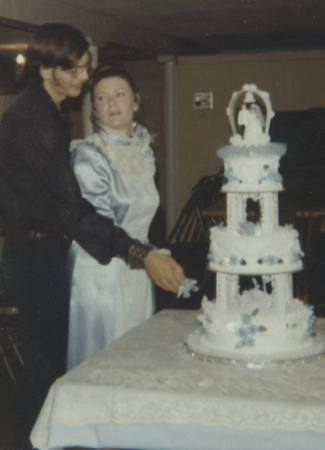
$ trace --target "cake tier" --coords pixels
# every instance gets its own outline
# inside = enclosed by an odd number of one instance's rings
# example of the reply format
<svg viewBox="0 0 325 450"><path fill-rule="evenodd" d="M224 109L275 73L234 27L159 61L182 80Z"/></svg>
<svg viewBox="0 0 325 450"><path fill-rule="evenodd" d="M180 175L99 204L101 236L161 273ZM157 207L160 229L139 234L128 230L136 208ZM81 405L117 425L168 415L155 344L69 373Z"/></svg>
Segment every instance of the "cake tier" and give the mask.
<svg viewBox="0 0 325 450"><path fill-rule="evenodd" d="M218 156L224 159L225 163L225 170L224 174L228 181L221 189L226 192L257 192L278 191L282 190L282 178L278 172L280 158L286 153L286 144L278 143L270 143L262 147L238 147L231 145L224 147L217 151Z"/></svg>
<svg viewBox="0 0 325 450"><path fill-rule="evenodd" d="M272 231L265 230L263 226L246 222L241 229L234 232L229 231L227 227L222 228L218 227L214 227L210 229L210 237L211 241L209 258L210 260L209 269L215 271L242 275L267 274L281 273L298 271L302 269L302 259L303 253L300 247L298 236L298 232L290 226L277 227Z"/></svg>
<svg viewBox="0 0 325 450"><path fill-rule="evenodd" d="M315 317L311 307L304 305L301 301L293 299L291 304L286 312L262 312L258 309L253 310L241 308L233 312L229 311L225 312L217 311L215 302L210 302L204 298L202 306L205 313L198 317L203 326L200 330L189 336L187 342L192 350L208 355L234 359L267 360L296 359L320 353L325 350L325 341L322 337L319 342L312 333Z"/></svg>

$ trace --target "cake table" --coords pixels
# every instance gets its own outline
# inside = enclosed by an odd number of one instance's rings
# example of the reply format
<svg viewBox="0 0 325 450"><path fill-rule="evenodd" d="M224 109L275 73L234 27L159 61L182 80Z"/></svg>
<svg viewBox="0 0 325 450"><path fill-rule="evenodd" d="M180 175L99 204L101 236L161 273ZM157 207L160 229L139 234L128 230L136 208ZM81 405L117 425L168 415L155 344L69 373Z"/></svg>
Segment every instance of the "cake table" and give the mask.
<svg viewBox="0 0 325 450"><path fill-rule="evenodd" d="M240 365L206 361L194 358L184 345L186 337L197 325L198 311L163 310L56 381L50 390L41 412L32 432L32 445L41 450L73 447L174 450L302 450L325 448L325 358L318 356L313 362L293 361L258 370L252 370ZM325 330L325 319L318 319L315 331Z"/></svg>

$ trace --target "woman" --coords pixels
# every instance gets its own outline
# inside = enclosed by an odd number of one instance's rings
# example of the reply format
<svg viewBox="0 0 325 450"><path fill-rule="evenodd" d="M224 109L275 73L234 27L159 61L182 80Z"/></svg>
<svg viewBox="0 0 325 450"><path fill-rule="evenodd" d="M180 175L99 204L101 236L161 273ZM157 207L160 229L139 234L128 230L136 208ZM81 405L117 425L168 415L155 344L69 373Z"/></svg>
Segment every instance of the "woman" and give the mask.
<svg viewBox="0 0 325 450"><path fill-rule="evenodd" d="M78 180L83 196L95 206L97 212L112 219L116 225L122 228L133 238L146 244L149 226L158 206L159 200L153 178L155 171L154 157L150 147L151 137L147 130L133 119L139 111L139 95L133 80L123 66L99 66L94 72L89 82L92 104L92 121L97 132L84 140L71 143L72 166ZM71 298L68 355L68 369L71 369L152 315L153 311L151 282L144 270L130 270L123 260L115 257L107 266L101 265L74 241L70 249Z"/></svg>
<svg viewBox="0 0 325 450"><path fill-rule="evenodd" d="M245 129L243 139L248 143L254 145L264 144L266 139L263 130L264 125L265 127L265 121L262 113L260 107L256 104L252 104L249 109L249 114L246 121L245 125Z"/></svg>

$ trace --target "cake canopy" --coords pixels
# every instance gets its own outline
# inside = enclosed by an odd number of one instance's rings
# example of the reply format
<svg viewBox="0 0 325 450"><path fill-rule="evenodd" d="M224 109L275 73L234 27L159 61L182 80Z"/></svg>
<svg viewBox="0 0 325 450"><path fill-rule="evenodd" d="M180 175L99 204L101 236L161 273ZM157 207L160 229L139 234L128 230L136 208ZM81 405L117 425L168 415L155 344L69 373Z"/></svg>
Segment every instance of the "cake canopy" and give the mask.
<svg viewBox="0 0 325 450"><path fill-rule="evenodd" d="M259 90L255 84L245 84L239 92L235 91L232 96L227 111L232 129L233 135L230 139L232 145L242 147L263 146L270 142L269 130L270 122L274 115L268 92Z"/></svg>

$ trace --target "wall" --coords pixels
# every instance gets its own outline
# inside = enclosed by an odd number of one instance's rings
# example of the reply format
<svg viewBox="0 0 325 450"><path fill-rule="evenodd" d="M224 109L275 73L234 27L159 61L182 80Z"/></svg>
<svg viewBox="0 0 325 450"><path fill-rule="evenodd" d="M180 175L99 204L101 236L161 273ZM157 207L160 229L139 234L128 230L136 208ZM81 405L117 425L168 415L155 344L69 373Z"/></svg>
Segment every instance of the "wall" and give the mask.
<svg viewBox="0 0 325 450"><path fill-rule="evenodd" d="M165 155L164 107L164 67L156 59L147 61L127 62L125 65L133 77L140 93L140 103L143 119L143 123L154 136L154 140L152 146L155 156L157 169L155 178L160 198L160 206L154 218L149 231L149 236L150 242L159 247L164 245L166 237L166 219L165 215L166 201L166 178Z"/></svg>
<svg viewBox="0 0 325 450"><path fill-rule="evenodd" d="M166 176L165 169L165 146L164 123L164 116L163 112L164 108L164 99L163 95L164 87L164 70L163 65L156 60L148 61L126 62L125 65L133 77L140 93L140 102L144 125L154 136L154 141L152 146L155 154L157 171L156 181L160 192L161 204L165 208L165 189L166 185L165 180Z"/></svg>
<svg viewBox="0 0 325 450"><path fill-rule="evenodd" d="M14 95L0 95L0 117L1 117L3 113L7 108L16 96Z"/></svg>
<svg viewBox="0 0 325 450"><path fill-rule="evenodd" d="M240 90L243 84L254 83L261 89L269 92L274 111L293 111L325 106L325 49L315 51L273 52L242 54L223 54L211 56L195 57L180 57L178 63L178 91L179 155L179 209L181 209L190 196L192 187L204 176L217 173L222 167L222 162L216 155L216 150L229 142L231 131L226 111L233 91ZM214 105L213 110L193 110L192 101L193 93L200 91L213 91Z"/></svg>

